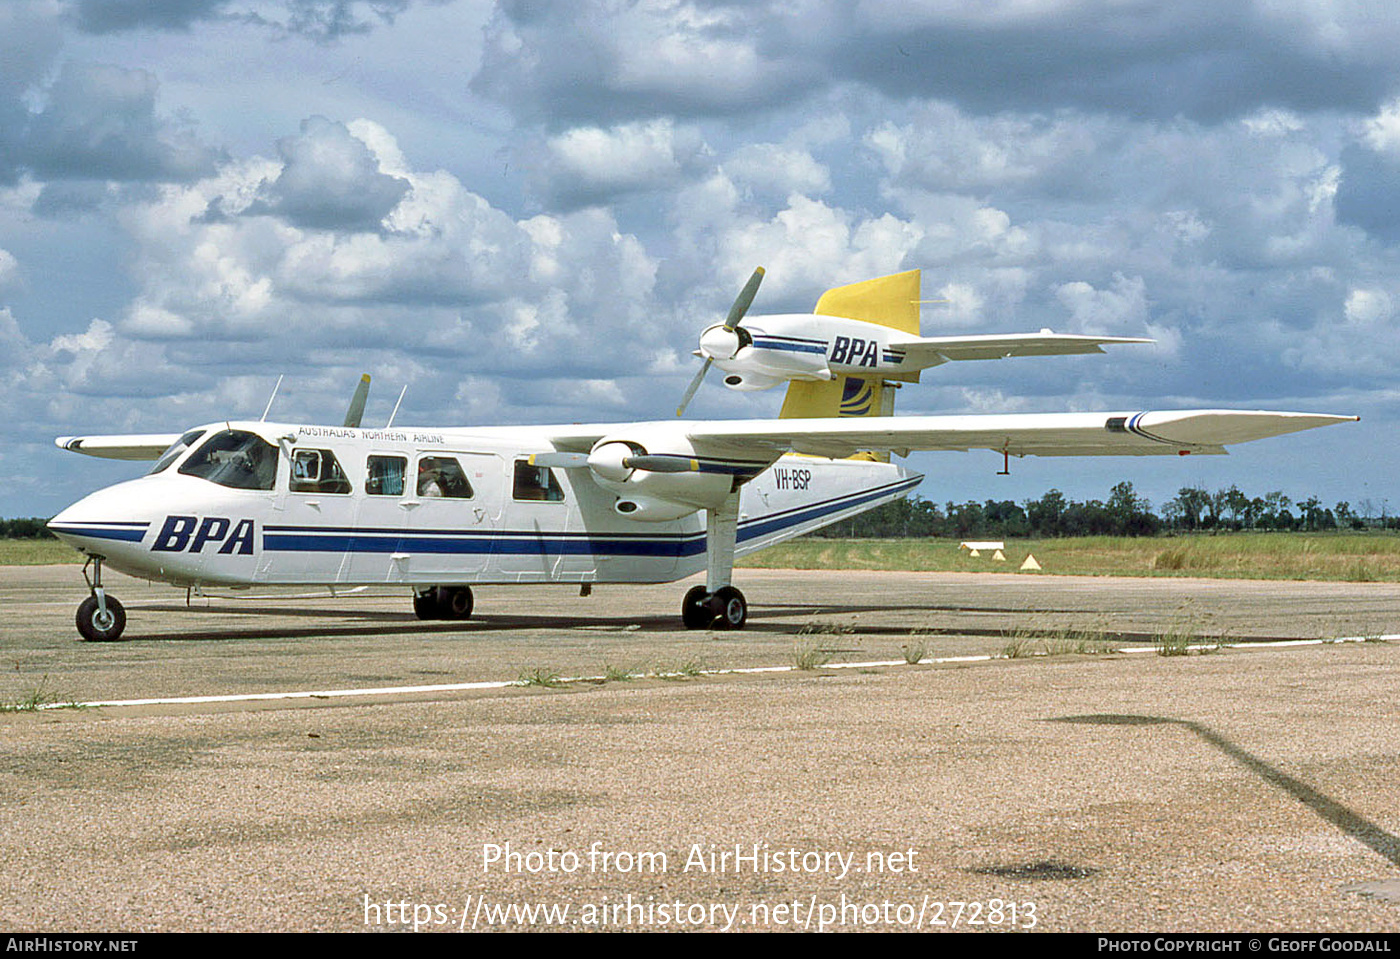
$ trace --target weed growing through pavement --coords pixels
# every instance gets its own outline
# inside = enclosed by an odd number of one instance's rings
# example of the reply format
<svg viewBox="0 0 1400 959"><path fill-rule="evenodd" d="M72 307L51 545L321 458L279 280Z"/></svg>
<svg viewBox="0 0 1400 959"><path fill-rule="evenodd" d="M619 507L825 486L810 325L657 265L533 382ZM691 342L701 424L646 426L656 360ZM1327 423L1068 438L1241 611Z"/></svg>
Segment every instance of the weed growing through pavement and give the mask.
<svg viewBox="0 0 1400 959"><path fill-rule="evenodd" d="M527 687L560 688L566 685L558 672L550 671L542 667L534 667L521 670L516 684Z"/></svg>
<svg viewBox="0 0 1400 959"><path fill-rule="evenodd" d="M835 655L836 651L822 645L802 642L794 644L794 664L797 669L806 671L817 669L828 664Z"/></svg>
<svg viewBox="0 0 1400 959"><path fill-rule="evenodd" d="M34 712L44 708L58 708L77 709L86 708L72 700L62 700L55 691L48 674L44 674L33 688L11 701L0 703L0 713L21 712Z"/></svg>
<svg viewBox="0 0 1400 959"><path fill-rule="evenodd" d="M635 679L640 674L635 670L628 667L619 666L608 663L604 663L603 668L603 680L606 682L623 682Z"/></svg>
<svg viewBox="0 0 1400 959"><path fill-rule="evenodd" d="M697 678L703 675L709 669L702 661L692 659L683 661L669 668L659 667L651 672L654 677L660 679L675 681Z"/></svg>

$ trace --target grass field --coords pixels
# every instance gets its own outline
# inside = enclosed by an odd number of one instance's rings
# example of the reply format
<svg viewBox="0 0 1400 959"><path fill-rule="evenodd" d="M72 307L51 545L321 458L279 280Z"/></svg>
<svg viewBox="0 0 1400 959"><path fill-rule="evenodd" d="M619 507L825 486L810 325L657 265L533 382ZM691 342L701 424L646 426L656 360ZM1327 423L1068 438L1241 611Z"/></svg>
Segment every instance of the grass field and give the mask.
<svg viewBox="0 0 1400 959"><path fill-rule="evenodd" d="M1383 533L1237 533L1233 534L1143 538L1099 537L1008 541L1002 562L986 554L973 558L953 540L935 539L853 540L801 539L782 544L742 560L739 565L768 568L1016 572L1029 554L1034 556L1044 573L1075 575L1182 576L1248 579L1283 579L1367 582L1400 582L1400 536Z"/></svg>
<svg viewBox="0 0 1400 959"><path fill-rule="evenodd" d="M80 563L84 562L83 555L55 539L20 539L0 538L0 566L14 566Z"/></svg>
<svg viewBox="0 0 1400 959"><path fill-rule="evenodd" d="M1363 582L1400 582L1400 534L1374 533L1242 533L1149 538L1101 537L1008 541L1004 561L996 561L988 554L973 558L952 539L843 540L835 539L799 539L769 549L740 561L738 566L807 569L867 569L978 572L1017 572L1028 554L1034 556L1044 573L1075 575L1176 576L1252 579L1299 579ZM0 566L82 563L82 555L55 540L0 539Z"/></svg>

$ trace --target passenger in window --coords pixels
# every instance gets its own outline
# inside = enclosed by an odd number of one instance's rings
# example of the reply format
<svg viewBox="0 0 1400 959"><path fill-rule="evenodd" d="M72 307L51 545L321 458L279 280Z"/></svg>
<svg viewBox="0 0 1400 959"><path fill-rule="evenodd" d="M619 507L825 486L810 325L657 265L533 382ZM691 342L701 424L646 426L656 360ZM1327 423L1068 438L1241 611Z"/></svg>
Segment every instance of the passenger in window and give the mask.
<svg viewBox="0 0 1400 959"><path fill-rule="evenodd" d="M424 461L420 466L417 490L419 495L425 497L443 497L442 487L439 481L438 471L430 467L428 462Z"/></svg>

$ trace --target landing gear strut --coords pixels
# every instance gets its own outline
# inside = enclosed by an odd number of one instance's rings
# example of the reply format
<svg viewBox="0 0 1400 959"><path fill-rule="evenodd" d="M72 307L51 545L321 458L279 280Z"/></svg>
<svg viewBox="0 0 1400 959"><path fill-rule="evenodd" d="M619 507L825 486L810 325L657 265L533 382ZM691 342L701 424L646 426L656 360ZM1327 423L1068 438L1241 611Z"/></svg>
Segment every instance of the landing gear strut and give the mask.
<svg viewBox="0 0 1400 959"><path fill-rule="evenodd" d="M682 605L682 620L687 629L711 629L736 630L744 627L747 617L747 602L742 593L730 583L736 542L739 494L732 492L722 507L707 511L707 580L705 586L695 586L686 593Z"/></svg>
<svg viewBox="0 0 1400 959"><path fill-rule="evenodd" d="M415 592L413 600L414 613L420 620L464 620L470 617L474 606L474 601L471 589L465 586L438 586Z"/></svg>
<svg viewBox="0 0 1400 959"><path fill-rule="evenodd" d="M123 605L113 597L106 594L101 584L102 557L91 556L82 572L92 594L80 604L76 614L76 627L85 640L93 642L106 642L120 639L126 624L126 616ZM87 570L89 565L93 566L93 577L88 579Z"/></svg>

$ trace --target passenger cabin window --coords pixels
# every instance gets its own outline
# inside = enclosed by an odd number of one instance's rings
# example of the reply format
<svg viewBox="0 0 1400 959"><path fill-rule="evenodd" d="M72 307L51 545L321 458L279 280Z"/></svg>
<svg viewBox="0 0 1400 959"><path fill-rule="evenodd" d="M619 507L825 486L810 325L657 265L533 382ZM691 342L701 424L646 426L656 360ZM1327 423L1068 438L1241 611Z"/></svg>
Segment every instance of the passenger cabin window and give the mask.
<svg viewBox="0 0 1400 959"><path fill-rule="evenodd" d="M513 489L513 496L516 500L531 501L560 502L564 501L564 492L551 468L533 466L522 460L515 463Z"/></svg>
<svg viewBox="0 0 1400 959"><path fill-rule="evenodd" d="M407 462L406 457L379 455L368 456L365 490L368 495L400 496L404 493Z"/></svg>
<svg viewBox="0 0 1400 959"><path fill-rule="evenodd" d="M352 487L334 454L330 450L316 449L298 449L293 452L290 487L292 492L304 492L342 494L350 493Z"/></svg>
<svg viewBox="0 0 1400 959"><path fill-rule="evenodd" d="M467 499L474 497L474 491L456 458L440 456L425 456L420 459L417 486L417 492L420 497Z"/></svg>
<svg viewBox="0 0 1400 959"><path fill-rule="evenodd" d="M159 473L165 469L176 459L187 450L192 447L206 431L202 429L196 429L187 432L165 450L157 460L149 472L149 474Z"/></svg>
<svg viewBox="0 0 1400 959"><path fill-rule="evenodd" d="M275 482L278 457L277 449L255 434L239 430L222 430L211 437L178 469L181 474L196 476L226 487L253 490L272 490Z"/></svg>

